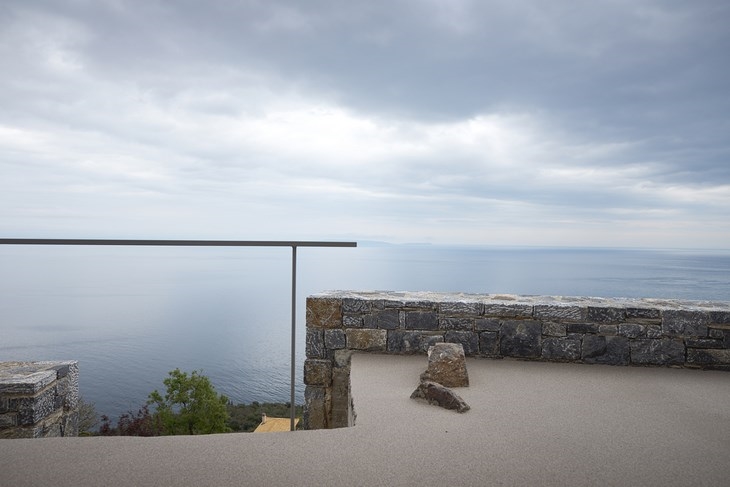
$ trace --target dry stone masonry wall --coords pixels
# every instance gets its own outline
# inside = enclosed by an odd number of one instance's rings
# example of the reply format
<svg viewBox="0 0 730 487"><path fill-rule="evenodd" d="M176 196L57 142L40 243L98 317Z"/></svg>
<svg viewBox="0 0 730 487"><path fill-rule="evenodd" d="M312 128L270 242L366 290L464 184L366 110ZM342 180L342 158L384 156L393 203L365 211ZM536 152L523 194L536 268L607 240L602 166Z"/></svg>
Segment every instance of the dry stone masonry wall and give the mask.
<svg viewBox="0 0 730 487"><path fill-rule="evenodd" d="M0 438L29 438L78 436L79 369L77 361L57 361L55 362L0 362Z"/></svg>
<svg viewBox="0 0 730 487"><path fill-rule="evenodd" d="M730 370L730 303L650 299L620 299L503 295L483 295L395 292L351 292L337 291L312 296L307 299L306 361L304 366L305 396L305 428L313 429L351 426L354 420L350 390L350 354L355 351L395 354L424 354L432 344L442 342L461 343L467 356L618 365L689 367L703 369Z"/></svg>

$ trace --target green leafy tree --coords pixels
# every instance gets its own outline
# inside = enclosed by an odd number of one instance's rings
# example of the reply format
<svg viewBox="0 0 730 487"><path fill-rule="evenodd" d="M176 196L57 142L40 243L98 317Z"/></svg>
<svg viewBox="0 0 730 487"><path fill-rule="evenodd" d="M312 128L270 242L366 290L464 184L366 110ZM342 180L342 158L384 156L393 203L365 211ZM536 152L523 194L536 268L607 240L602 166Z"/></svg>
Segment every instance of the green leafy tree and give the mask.
<svg viewBox="0 0 730 487"><path fill-rule="evenodd" d="M197 371L193 371L190 375L175 368L163 382L167 389L164 397L156 390L149 395L148 405L155 405L155 415L159 420L162 426L164 434L171 435L188 434L192 435L199 434L224 433L230 431L227 425L229 414L227 410L228 398L223 395L218 395L208 378Z"/></svg>

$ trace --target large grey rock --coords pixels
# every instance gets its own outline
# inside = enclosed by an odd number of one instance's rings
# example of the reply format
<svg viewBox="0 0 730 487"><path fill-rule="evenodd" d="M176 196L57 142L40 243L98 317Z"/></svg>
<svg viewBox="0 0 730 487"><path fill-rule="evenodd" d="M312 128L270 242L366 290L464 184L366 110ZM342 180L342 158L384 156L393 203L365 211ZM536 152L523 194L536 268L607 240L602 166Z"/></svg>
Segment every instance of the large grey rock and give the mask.
<svg viewBox="0 0 730 487"><path fill-rule="evenodd" d="M434 404L446 409L455 410L460 413L468 411L470 407L462 398L451 389L440 384L430 381L422 381L410 397L413 399L424 399L430 404Z"/></svg>
<svg viewBox="0 0 730 487"><path fill-rule="evenodd" d="M463 346L459 343L438 343L428 349L428 368L420 379L435 382L447 387L468 387L469 383L468 373L466 368L465 357Z"/></svg>

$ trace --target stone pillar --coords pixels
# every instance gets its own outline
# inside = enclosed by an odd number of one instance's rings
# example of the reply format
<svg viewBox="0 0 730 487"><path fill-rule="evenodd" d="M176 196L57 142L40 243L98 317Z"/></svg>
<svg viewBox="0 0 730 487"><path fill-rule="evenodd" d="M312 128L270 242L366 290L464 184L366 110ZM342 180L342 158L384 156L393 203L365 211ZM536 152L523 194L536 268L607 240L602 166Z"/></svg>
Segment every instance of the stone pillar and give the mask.
<svg viewBox="0 0 730 487"><path fill-rule="evenodd" d="M53 362L0 362L0 438L28 438L78 436L78 415L79 395L78 380L79 374L77 361L57 361Z"/></svg>

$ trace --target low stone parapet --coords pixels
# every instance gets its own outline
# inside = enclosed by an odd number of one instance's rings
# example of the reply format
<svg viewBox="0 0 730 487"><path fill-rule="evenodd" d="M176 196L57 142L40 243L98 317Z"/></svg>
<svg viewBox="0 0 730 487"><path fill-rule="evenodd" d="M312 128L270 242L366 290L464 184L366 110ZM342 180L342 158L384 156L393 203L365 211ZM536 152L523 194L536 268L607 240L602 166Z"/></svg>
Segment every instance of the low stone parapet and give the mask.
<svg viewBox="0 0 730 487"><path fill-rule="evenodd" d="M78 381L79 373L77 361L48 361L46 362L0 362L0 438L29 438L78 436L78 414L79 394Z"/></svg>
<svg viewBox="0 0 730 487"><path fill-rule="evenodd" d="M461 343L467 356L615 365L664 366L730 370L730 303L679 300L459 294L419 292L360 292L338 291L310 296L307 300L307 322L305 376L305 428L314 429L350 426L352 422L351 397L339 397L349 393L349 354L354 351L400 354L426 353L429 347L440 342Z"/></svg>

